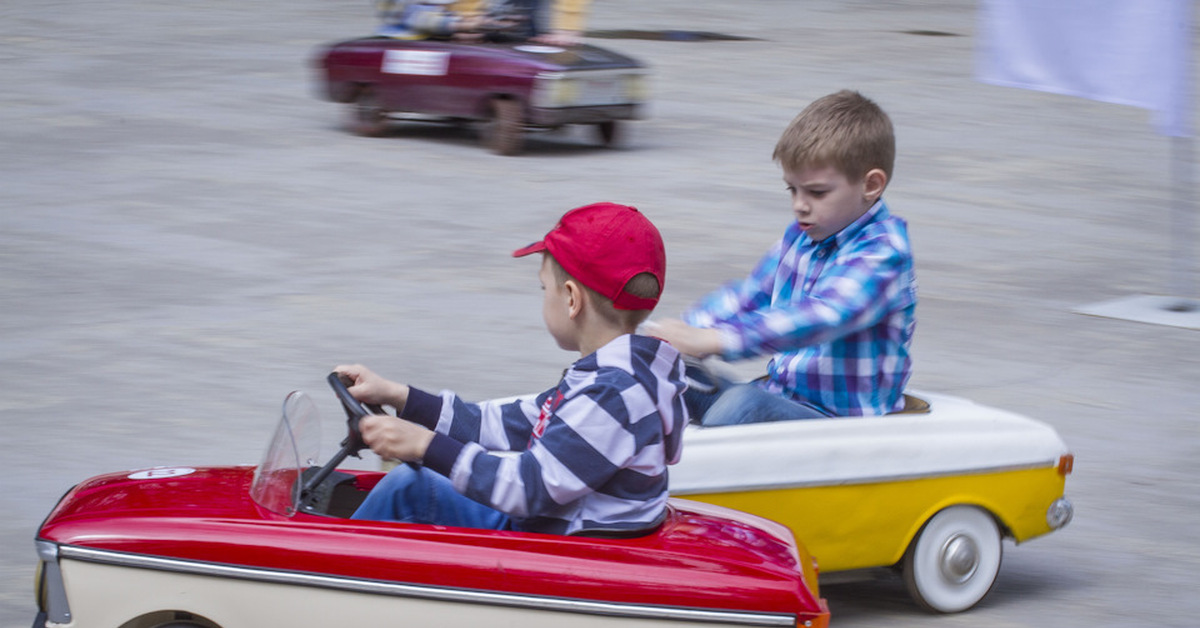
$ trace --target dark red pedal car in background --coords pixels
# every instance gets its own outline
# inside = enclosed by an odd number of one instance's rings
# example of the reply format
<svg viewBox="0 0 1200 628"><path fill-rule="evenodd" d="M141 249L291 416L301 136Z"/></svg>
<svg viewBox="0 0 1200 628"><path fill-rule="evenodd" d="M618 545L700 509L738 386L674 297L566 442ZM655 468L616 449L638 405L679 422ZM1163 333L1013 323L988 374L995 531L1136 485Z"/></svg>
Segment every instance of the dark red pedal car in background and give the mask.
<svg viewBox="0 0 1200 628"><path fill-rule="evenodd" d="M316 61L326 98L349 105L351 130L362 135L382 135L393 118L483 123L483 137L489 149L508 156L521 151L526 130L555 130L570 124L593 125L600 143L609 147L616 141L620 122L638 118L645 101L647 68L637 60L591 44L562 47L523 42L505 43L475 43L441 40L406 40L384 37L368 37L339 42L321 51Z"/></svg>

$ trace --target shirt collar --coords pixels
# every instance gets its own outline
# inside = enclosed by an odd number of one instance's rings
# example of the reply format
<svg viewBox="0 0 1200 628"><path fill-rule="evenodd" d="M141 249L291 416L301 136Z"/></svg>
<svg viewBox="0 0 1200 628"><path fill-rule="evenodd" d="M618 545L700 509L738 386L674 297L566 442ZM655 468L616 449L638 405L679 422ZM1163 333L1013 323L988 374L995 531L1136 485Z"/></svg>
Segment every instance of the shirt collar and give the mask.
<svg viewBox="0 0 1200 628"><path fill-rule="evenodd" d="M844 243L856 237L859 232L868 225L886 219L889 215L888 208L881 197L863 215L834 235L814 245L820 248L828 247L838 248Z"/></svg>

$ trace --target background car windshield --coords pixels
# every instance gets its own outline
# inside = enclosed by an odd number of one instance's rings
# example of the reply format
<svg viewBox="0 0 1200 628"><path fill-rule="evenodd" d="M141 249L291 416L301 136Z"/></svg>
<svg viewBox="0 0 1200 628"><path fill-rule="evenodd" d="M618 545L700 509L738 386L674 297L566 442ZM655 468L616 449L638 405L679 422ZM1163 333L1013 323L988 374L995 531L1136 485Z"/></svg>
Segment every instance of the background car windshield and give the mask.
<svg viewBox="0 0 1200 628"><path fill-rule="evenodd" d="M260 464L256 470L251 488L251 498L261 506L273 512L287 516L295 512L299 501L301 486L299 479L303 469L316 464L320 443L320 417L315 403L304 393L295 390L286 397L283 404L282 416Z"/></svg>

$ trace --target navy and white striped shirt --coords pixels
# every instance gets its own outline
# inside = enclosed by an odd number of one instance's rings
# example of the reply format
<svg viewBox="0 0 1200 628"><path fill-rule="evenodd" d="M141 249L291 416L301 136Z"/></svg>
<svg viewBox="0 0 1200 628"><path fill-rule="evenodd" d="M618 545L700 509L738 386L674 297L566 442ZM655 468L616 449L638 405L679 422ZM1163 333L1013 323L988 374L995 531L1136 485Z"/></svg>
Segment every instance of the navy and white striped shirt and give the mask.
<svg viewBox="0 0 1200 628"><path fill-rule="evenodd" d="M683 364L678 352L666 342L640 335L623 335L570 366L557 386L530 399L467 403L448 390L435 395L412 388L402 416L436 431L424 458L425 466L448 477L460 493L512 516L516 530L568 534L584 528L637 529L654 522L663 512L668 494L667 465L678 461L687 413L683 403Z"/></svg>
<svg viewBox="0 0 1200 628"><path fill-rule="evenodd" d="M837 416L882 415L903 407L903 391L911 372L910 344L915 325L916 285L913 262L905 221L890 214L881 199L860 218L833 236L817 243L792 222L781 240L763 257L747 279L724 286L705 297L682 318L691 325L719 330L723 346L722 357L730 361L774 352L763 388L787 397L812 403Z"/></svg>

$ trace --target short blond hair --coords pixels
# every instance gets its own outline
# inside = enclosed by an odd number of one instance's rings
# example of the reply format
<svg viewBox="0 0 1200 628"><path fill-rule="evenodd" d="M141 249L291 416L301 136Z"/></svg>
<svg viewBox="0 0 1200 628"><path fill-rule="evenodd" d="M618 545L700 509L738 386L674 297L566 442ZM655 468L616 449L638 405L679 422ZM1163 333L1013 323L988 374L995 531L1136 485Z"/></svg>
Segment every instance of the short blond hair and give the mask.
<svg viewBox="0 0 1200 628"><path fill-rule="evenodd" d="M568 280L574 280L582 289L587 291L596 305L595 311L599 316L629 332L633 331L651 315L652 309L636 310L616 309L612 300L587 286L573 276L561 266L553 256L546 251L545 256L548 261L553 275L558 286L562 286ZM653 300L659 296L660 288L658 280L650 273L639 273L630 279L624 287L624 291L636 297Z"/></svg>
<svg viewBox="0 0 1200 628"><path fill-rule="evenodd" d="M887 114L874 102L855 91L843 90L818 99L805 108L786 128L776 145L772 157L786 169L797 171L811 167L833 167L852 181L860 181L872 169L881 169L891 181L895 155L895 139L893 126Z"/></svg>

